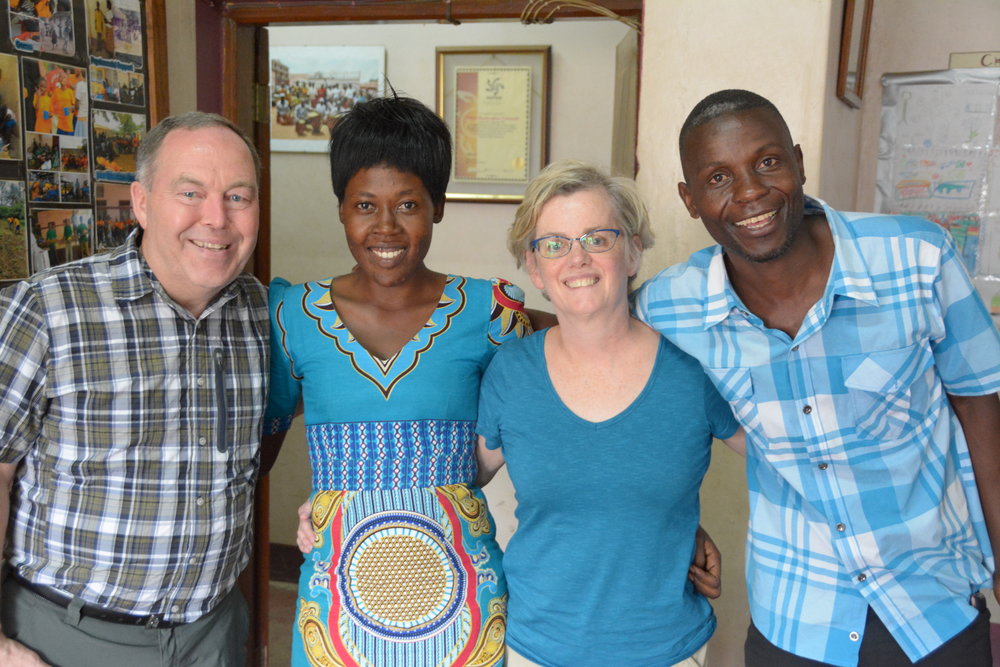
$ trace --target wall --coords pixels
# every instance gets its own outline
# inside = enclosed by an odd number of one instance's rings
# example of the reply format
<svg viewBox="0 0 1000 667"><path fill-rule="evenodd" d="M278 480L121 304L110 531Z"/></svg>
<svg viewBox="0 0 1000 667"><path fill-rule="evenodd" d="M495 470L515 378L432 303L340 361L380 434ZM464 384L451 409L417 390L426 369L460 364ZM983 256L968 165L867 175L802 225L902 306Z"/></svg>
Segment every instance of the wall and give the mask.
<svg viewBox="0 0 1000 667"><path fill-rule="evenodd" d="M414 97L435 108L435 46L552 44L552 78L550 158L574 157L610 167L615 48L629 30L621 23L605 20L574 20L545 25L524 26L518 23L464 23L460 26L412 23L369 25L283 26L269 29L270 45L386 45L386 74L397 91ZM330 186L326 154L272 153L272 273L295 282L344 273L353 266L337 216L337 203ZM514 213L515 205L448 203L443 221L437 226L427 265L438 270L479 277L502 276L517 282L527 291L529 305L547 307L523 273L516 270L505 245L506 232ZM296 421L271 476L271 540L278 543L294 544L294 509L307 497L309 488L308 465L303 425ZM515 526L513 492L505 472L485 489L503 545Z"/></svg>
<svg viewBox="0 0 1000 667"><path fill-rule="evenodd" d="M167 56L169 96L169 110L172 115L197 109L197 66L195 42L195 0L175 0L166 4L167 38L168 43Z"/></svg>

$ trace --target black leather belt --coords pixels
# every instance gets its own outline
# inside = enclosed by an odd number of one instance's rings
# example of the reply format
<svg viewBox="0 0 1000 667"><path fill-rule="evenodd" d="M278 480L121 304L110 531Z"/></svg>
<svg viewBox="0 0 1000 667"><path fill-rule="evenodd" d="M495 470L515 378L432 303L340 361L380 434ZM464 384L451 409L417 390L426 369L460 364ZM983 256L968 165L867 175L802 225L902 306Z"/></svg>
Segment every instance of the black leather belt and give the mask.
<svg viewBox="0 0 1000 667"><path fill-rule="evenodd" d="M154 614L139 616L123 613L84 603L80 612L82 616L113 623L134 626L141 626L151 629L171 629L184 624L182 622L164 621L162 615ZM13 570L9 570L8 576L21 587L62 608L68 608L74 597L54 588L30 582Z"/></svg>

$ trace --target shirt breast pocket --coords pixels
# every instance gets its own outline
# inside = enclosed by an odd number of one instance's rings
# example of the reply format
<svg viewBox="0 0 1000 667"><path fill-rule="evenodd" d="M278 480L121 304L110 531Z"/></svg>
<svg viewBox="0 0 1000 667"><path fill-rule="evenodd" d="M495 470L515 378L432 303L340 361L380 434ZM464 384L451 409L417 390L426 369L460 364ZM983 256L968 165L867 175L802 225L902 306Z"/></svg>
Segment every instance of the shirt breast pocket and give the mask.
<svg viewBox="0 0 1000 667"><path fill-rule="evenodd" d="M845 387L850 399L848 404L853 410L854 427L860 437L871 440L892 441L907 437L928 417L930 383L925 380L927 374L933 371L933 354L926 345L918 344L905 348L845 356L841 361Z"/></svg>
<svg viewBox="0 0 1000 667"><path fill-rule="evenodd" d="M730 405L736 418L747 431L760 431L761 426L761 418L755 396L752 372L750 368L730 367L732 368L706 368L706 372L713 381L720 394Z"/></svg>

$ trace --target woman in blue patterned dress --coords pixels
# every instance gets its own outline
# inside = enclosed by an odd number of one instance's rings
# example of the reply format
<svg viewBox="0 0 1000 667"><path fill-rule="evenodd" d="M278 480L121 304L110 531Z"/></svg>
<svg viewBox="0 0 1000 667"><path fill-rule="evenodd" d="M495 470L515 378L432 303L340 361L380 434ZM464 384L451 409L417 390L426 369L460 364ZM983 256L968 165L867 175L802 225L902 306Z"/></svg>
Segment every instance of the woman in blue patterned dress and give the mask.
<svg viewBox="0 0 1000 667"><path fill-rule="evenodd" d="M475 279L434 272L424 264L435 223L441 221L451 162L450 134L441 119L414 99L391 97L358 104L337 123L330 142L331 176L347 243L357 265L349 274L293 285L279 278L271 283L272 367L267 432L279 442L300 405L303 409L312 469L311 519L316 539L301 569L292 665L426 666L502 665L507 593L494 526L481 491L475 485L475 427L480 378L499 343L530 332L520 289L504 281Z"/></svg>

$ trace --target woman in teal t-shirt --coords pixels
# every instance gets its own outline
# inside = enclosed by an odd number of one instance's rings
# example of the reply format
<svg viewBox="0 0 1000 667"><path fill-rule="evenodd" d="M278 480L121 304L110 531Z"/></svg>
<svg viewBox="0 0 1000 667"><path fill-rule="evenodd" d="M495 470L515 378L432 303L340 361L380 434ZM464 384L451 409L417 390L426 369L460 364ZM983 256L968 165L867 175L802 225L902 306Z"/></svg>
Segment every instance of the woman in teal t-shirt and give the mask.
<svg viewBox="0 0 1000 667"><path fill-rule="evenodd" d="M716 627L711 607L689 579L699 517L698 489L709 463L713 435L742 451L742 430L696 361L629 314L629 283L638 271L642 250L652 244L647 214L631 180L609 178L586 164L564 161L547 167L529 186L511 229L508 245L519 264L524 263L533 283L551 300L560 324L542 333L502 346L482 379L478 424L481 485L506 461L516 494L518 526L503 557L509 592L507 637L508 667L537 664L546 667L704 665L704 647Z"/></svg>

